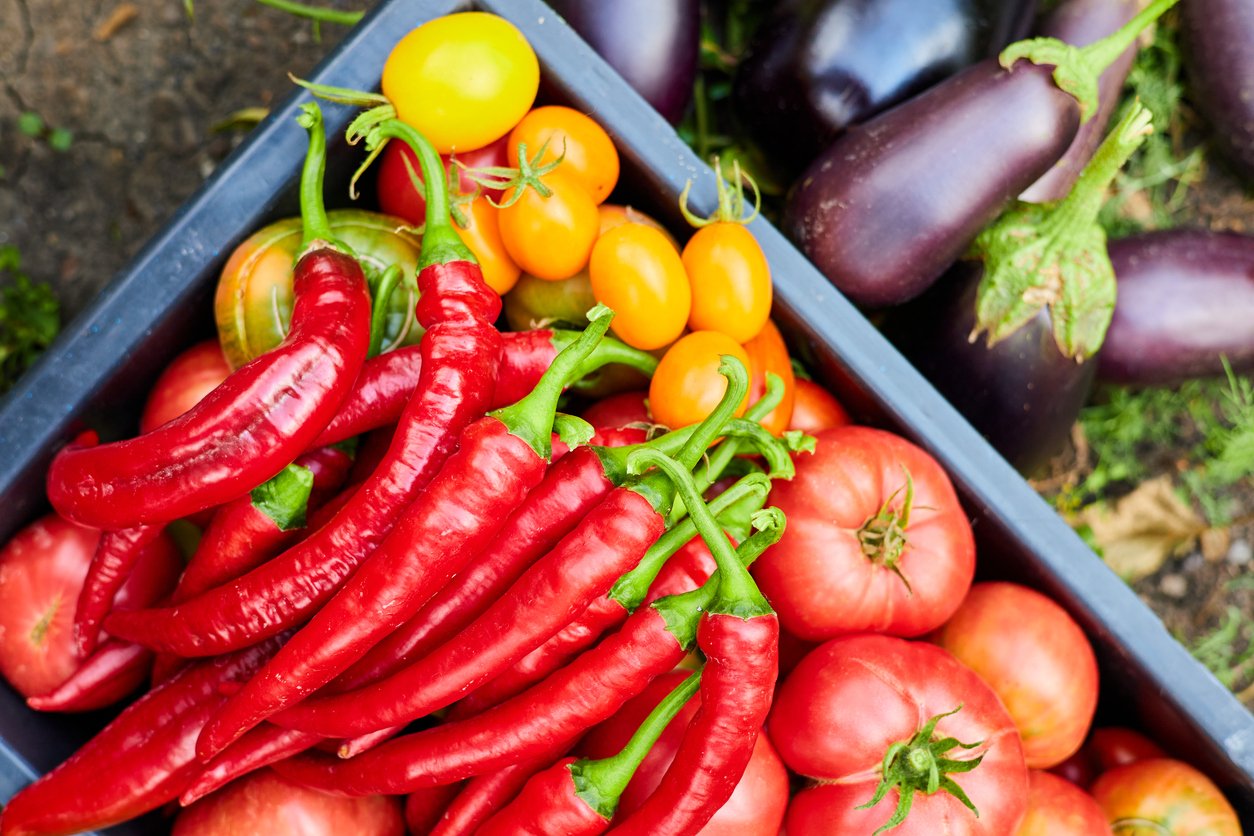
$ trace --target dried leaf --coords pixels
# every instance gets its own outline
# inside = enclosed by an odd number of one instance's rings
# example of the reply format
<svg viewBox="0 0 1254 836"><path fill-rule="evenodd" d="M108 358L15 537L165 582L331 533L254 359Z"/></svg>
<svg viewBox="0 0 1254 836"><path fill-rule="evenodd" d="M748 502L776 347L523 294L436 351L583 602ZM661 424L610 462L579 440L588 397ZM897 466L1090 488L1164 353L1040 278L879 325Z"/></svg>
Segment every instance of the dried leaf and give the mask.
<svg viewBox="0 0 1254 836"><path fill-rule="evenodd" d="M1170 477L1164 476L1143 483L1111 507L1093 505L1082 510L1073 521L1073 525L1087 525L1091 531L1093 541L1099 546L1108 565L1126 581L1131 582L1152 574L1172 555L1189 547L1207 528L1206 524L1174 491Z"/></svg>
<svg viewBox="0 0 1254 836"><path fill-rule="evenodd" d="M93 31L93 39L102 43L109 40L126 25L138 17L139 9L134 3L124 2L115 7L109 16Z"/></svg>

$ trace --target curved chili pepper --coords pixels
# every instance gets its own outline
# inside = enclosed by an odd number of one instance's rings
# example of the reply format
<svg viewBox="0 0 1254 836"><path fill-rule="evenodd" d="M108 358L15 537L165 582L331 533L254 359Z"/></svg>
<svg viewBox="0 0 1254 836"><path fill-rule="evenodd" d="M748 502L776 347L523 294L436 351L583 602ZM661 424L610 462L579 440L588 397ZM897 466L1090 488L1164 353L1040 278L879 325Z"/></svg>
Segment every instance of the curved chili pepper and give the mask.
<svg viewBox="0 0 1254 836"><path fill-rule="evenodd" d="M207 726L196 746L201 757L208 759L269 715L294 704L335 677L416 612L470 560L488 546L507 518L505 510L516 507L542 478L547 467L555 412L562 390L608 329L612 315L606 308L593 309L588 330L554 361L527 397L470 425L461 433L458 452L451 456L417 502L338 594L321 609L253 680L229 700ZM433 149L419 151L438 159Z"/></svg>
<svg viewBox="0 0 1254 836"><path fill-rule="evenodd" d="M429 836L473 836L481 825L515 798L530 778L552 761L553 755L540 760L517 764L497 771L470 779L447 805L438 821L430 829Z"/></svg>
<svg viewBox="0 0 1254 836"><path fill-rule="evenodd" d="M287 551L233 582L170 608L115 615L109 622L110 633L184 656L205 656L244 646L302 622L334 595L361 562L380 545L400 516L426 486L455 448L460 431L485 412L491 398L500 351L500 335L492 324L500 311L500 297L484 284L481 272L451 226L442 178L428 179L444 212L429 214L420 257L418 320L427 329L422 341L420 383L406 406L384 459L338 513L325 525Z"/></svg>
<svg viewBox="0 0 1254 836"><path fill-rule="evenodd" d="M445 706L504 671L565 626L597 597L606 594L617 578L635 566L663 531L673 492L663 479L647 476L636 483L615 489L546 555L527 569L505 594L459 634L427 655L383 680L354 691L306 700L275 717L275 723L335 737L350 737L409 722ZM694 466L742 400L748 385L746 369L731 357L721 368L728 376L728 385L718 407L695 429L681 453L686 464Z"/></svg>
<svg viewBox="0 0 1254 836"><path fill-rule="evenodd" d="M486 822L477 832L477 836L514 836L519 833L537 836L595 836L607 830L623 793L638 767L667 726L698 689L702 674L698 672L687 677L653 709L620 752L608 758L593 761L571 757L565 758L530 779L516 799Z"/></svg>
<svg viewBox="0 0 1254 836"><path fill-rule="evenodd" d="M0 814L0 832L8 836L67 834L106 827L150 811L177 797L201 766L194 756L194 740L205 722L221 702L221 688L248 678L281 643L276 638L231 655L193 665L137 700L63 763L14 795Z"/></svg>
<svg viewBox="0 0 1254 836"><path fill-rule="evenodd" d="M492 543L481 552L481 558L470 565L430 599L416 615L373 648L335 682L336 690L342 691L360 687L392 673L449 640L481 614L537 559L551 551L607 494L625 480L625 448L610 450L588 445L578 447L552 465L544 477L509 518ZM641 435L640 431L628 431L608 440ZM682 443L688 435L670 437L672 443Z"/></svg>
<svg viewBox="0 0 1254 836"><path fill-rule="evenodd" d="M450 804L460 792L461 787L455 784L429 788L408 795L405 800L404 815L407 834L425 834L430 835Z"/></svg>
<svg viewBox="0 0 1254 836"><path fill-rule="evenodd" d="M306 251L294 267L292 327L281 345L239 368L183 416L136 438L88 448L70 447L58 452L49 469L47 483L49 501L66 518L106 530L168 522L227 502L268 480L307 449L333 417L360 371L369 345L370 301L365 275L354 258L309 235L314 226L307 227ZM319 190L325 145L320 116L312 104L303 117L311 136L310 166L317 168Z"/></svg>
<svg viewBox="0 0 1254 836"><path fill-rule="evenodd" d="M193 776L179 796L179 805L187 806L217 790L239 777L304 751L324 740L319 736L285 729L269 724L262 724L216 756Z"/></svg>
<svg viewBox="0 0 1254 836"><path fill-rule="evenodd" d="M93 710L111 705L132 693L147 679L152 668L153 652L133 643L110 639L99 646L74 672L69 678L47 694L27 698L27 705L35 710L54 712L77 712Z"/></svg>
<svg viewBox="0 0 1254 836"><path fill-rule="evenodd" d="M238 577L269 559L301 536L304 526L283 528L255 502L251 494L246 494L222 506L215 514L188 563L171 598L171 603L178 603ZM343 450L330 446L317 448L300 456L292 465L310 471L311 485L306 507L311 512L322 506L347 477L353 459Z"/></svg>
<svg viewBox="0 0 1254 836"><path fill-rule="evenodd" d="M616 823L611 832L620 834L697 833L730 797L745 770L771 705L778 669L779 619L731 548L683 466L651 451L640 451L632 456L633 468L654 465L674 480L719 568L718 594L698 627L697 642L706 659L701 686L702 703L686 729L674 759L656 790L621 823Z"/></svg>
<svg viewBox="0 0 1254 836"><path fill-rule="evenodd" d="M76 607L73 628L76 650L79 656L85 658L95 649L99 641L102 621L112 608L114 599L143 553L144 549L161 535L163 527L159 525L141 525L114 531L107 531L102 534L90 564Z"/></svg>
<svg viewBox="0 0 1254 836"><path fill-rule="evenodd" d="M405 735L348 761L311 752L277 763L274 768L290 778L311 787L347 795L398 794L494 772L514 764L553 758L568 749L586 730L616 713L626 701L643 691L653 679L679 665L695 641L700 618L716 594L717 576L693 592L662 599L635 611L619 631L527 691L479 715ZM748 564L782 536L783 518L776 508L756 514L754 524L761 528L736 549L741 562Z"/></svg>

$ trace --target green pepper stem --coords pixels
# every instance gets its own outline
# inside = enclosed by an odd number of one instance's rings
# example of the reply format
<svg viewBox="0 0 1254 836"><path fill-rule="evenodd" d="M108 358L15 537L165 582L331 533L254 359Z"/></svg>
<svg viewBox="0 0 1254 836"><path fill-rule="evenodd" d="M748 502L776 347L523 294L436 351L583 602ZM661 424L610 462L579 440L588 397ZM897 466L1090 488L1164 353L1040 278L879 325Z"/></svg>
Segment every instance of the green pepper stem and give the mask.
<svg viewBox="0 0 1254 836"><path fill-rule="evenodd" d="M418 158L425 186L426 218L419 264L420 270L432 265L460 261L476 261L456 230L452 221L450 201L443 162L431 143L412 127L396 119L391 119L371 128L367 143L368 147L377 146L384 139L398 139L408 144Z"/></svg>
<svg viewBox="0 0 1254 836"><path fill-rule="evenodd" d="M717 597L721 583L721 572L716 571L708 581L696 590L659 599L651 605L665 621L668 629L682 648L690 648L695 641L696 634L702 615L711 609ZM783 512L772 506L753 514L752 523L757 530L736 549L736 555L742 566L747 568L768 548L778 542L784 531L786 522Z"/></svg>
<svg viewBox="0 0 1254 836"><path fill-rule="evenodd" d="M701 674L699 669L686 678L655 706L626 744L617 754L600 760L579 760L569 765L578 795L595 811L607 819L612 818L617 809L620 798L639 766L670 723L699 690Z"/></svg>
<svg viewBox="0 0 1254 836"><path fill-rule="evenodd" d="M670 479L688 507L691 518L714 558L720 573L717 599L711 610L747 618L773 613L772 609L760 592L747 570L736 557L735 551L722 532L709 508L700 495L689 471L679 462L654 450L639 450L629 458L628 468L637 472L652 465Z"/></svg>
<svg viewBox="0 0 1254 836"><path fill-rule="evenodd" d="M748 375L744 364L737 358L732 355L722 355L718 371L727 381L723 397L709 415L698 425L689 441L676 458L677 462L687 470L691 470L701 460L710 444L720 435L724 427L744 400L748 390Z"/></svg>
<svg viewBox="0 0 1254 836"><path fill-rule="evenodd" d="M593 448L600 459L607 479L616 486L622 484L627 478L627 459L633 451L646 447L660 450L673 456L687 443L696 425L693 425L668 432L643 443L614 447L597 446Z"/></svg>
<svg viewBox="0 0 1254 836"><path fill-rule="evenodd" d="M1035 38L1016 42L1005 48L999 57L1000 64L1008 70L1018 60L1023 59L1039 65L1054 65L1053 79L1059 88L1073 96L1079 104L1082 122L1086 122L1096 113L1098 105L1098 80L1102 73L1126 50L1134 43L1141 31L1176 4L1180 0L1154 0L1135 17L1113 34L1085 47L1077 47L1053 38Z"/></svg>
<svg viewBox="0 0 1254 836"><path fill-rule="evenodd" d="M293 0L256 0L260 4L300 17L316 21L349 26L357 24L364 17L364 12L345 11L315 6L297 2Z"/></svg>
<svg viewBox="0 0 1254 836"><path fill-rule="evenodd" d="M300 180L300 204L303 232L303 250L317 241L333 242L333 237L323 198L323 188L326 160L326 139L320 107L314 102L307 102L301 106L297 121L307 132L309 140Z"/></svg>
<svg viewBox="0 0 1254 836"><path fill-rule="evenodd" d="M388 266L380 278L372 303L370 339L368 357L377 356L380 352L386 329L388 312L387 307L393 294L403 277L403 270L399 265L393 264Z"/></svg>
<svg viewBox="0 0 1254 836"><path fill-rule="evenodd" d="M607 596L618 602L629 612L634 612L647 597L648 591L665 562L697 534L696 526L692 519L687 518L664 533L647 551L638 564L618 579L611 588ZM763 473L747 474L708 504L710 511L717 518L725 512L729 512L742 502L751 501L760 509L770 490L770 480ZM718 519L719 527L722 532L722 520Z"/></svg>
<svg viewBox="0 0 1254 836"><path fill-rule="evenodd" d="M588 312L589 326L573 344L558 354L531 392L515 403L490 413L507 427L510 433L527 442L537 454L547 460L552 454L551 437L558 401L571 378L607 331L614 314L604 305L598 305Z"/></svg>
<svg viewBox="0 0 1254 836"><path fill-rule="evenodd" d="M627 345L616 339L607 337L585 361L579 372L581 378L610 364L620 364L636 370L646 377L652 377L659 362L653 355ZM560 344L561 336L570 332L554 331L554 344Z"/></svg>

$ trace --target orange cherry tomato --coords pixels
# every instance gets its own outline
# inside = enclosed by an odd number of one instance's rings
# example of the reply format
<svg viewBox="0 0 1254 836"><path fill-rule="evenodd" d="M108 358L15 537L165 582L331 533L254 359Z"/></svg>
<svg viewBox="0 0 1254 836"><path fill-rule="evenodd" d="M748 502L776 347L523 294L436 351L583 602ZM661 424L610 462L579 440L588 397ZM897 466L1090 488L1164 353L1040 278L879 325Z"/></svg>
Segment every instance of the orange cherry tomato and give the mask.
<svg viewBox="0 0 1254 836"><path fill-rule="evenodd" d="M596 204L577 179L558 169L542 176L541 180L552 192L547 198L528 186L515 202L499 209L499 228L504 247L516 264L525 272L543 279L554 280L569 278L585 268L599 231L599 219ZM506 195L506 202L512 198L512 193Z"/></svg>
<svg viewBox="0 0 1254 836"><path fill-rule="evenodd" d="M832 394L820 385L810 380L799 378L795 380L795 396L792 414L788 428L813 435L823 430L852 424L853 420L847 411Z"/></svg>
<svg viewBox="0 0 1254 836"><path fill-rule="evenodd" d="M1104 772L1089 790L1111 822L1121 822L1118 832L1121 836L1153 836L1160 833L1205 836L1239 836L1243 831L1237 815L1223 794L1209 778L1188 764L1170 759L1152 759L1138 761Z"/></svg>
<svg viewBox="0 0 1254 836"><path fill-rule="evenodd" d="M765 373L770 372L776 374L784 381L783 397L779 405L761 421L762 426L774 435L778 435L788 429L794 406L796 381L787 347L777 327L769 318L757 336L743 344L749 360L750 387L749 400L753 402L762 397L766 389Z"/></svg>
<svg viewBox="0 0 1254 836"><path fill-rule="evenodd" d="M514 128L510 135L508 151L511 167L519 166L519 143L525 143L528 155L536 155L547 142L547 147L539 164L553 162L563 155L560 169L574 176L585 188L597 204L602 203L612 191L618 180L620 167L618 154L610 137L600 125L588 116L570 108L561 106L546 106L532 109Z"/></svg>
<svg viewBox="0 0 1254 836"><path fill-rule="evenodd" d="M660 222L640 211L628 205L610 204L601 204L598 209L600 221L600 235L603 235L610 230L628 223L637 223L654 228L663 233L678 252L680 248L678 243L667 229Z"/></svg>
<svg viewBox="0 0 1254 836"><path fill-rule="evenodd" d="M718 372L722 355L735 356L749 368L749 357L743 347L726 335L715 331L694 331L676 341L661 359L649 386L649 408L656 421L670 427L680 427L699 422L709 415L726 391L726 380ZM738 416L743 414L748 402L747 395L735 412Z"/></svg>
<svg viewBox="0 0 1254 836"><path fill-rule="evenodd" d="M470 224L466 229L456 227L459 235L478 261L487 284L496 292L503 295L511 290L519 279L521 269L511 258L503 243L499 225L499 210L491 204L486 196L481 196L461 208Z"/></svg>
<svg viewBox="0 0 1254 836"><path fill-rule="evenodd" d="M592 290L596 300L616 312L612 327L615 334L629 345L644 350L660 348L675 340L683 331L690 312L691 292L681 259L664 234L652 227L636 223L627 223L612 229L598 239L593 249L589 267Z"/></svg>
<svg viewBox="0 0 1254 836"><path fill-rule="evenodd" d="M682 256L692 287L693 302L688 324L694 330L720 330L739 342L744 343L754 338L766 323L771 308L772 289L769 265L753 234L742 224L731 222L716 222L698 229L684 247Z"/></svg>

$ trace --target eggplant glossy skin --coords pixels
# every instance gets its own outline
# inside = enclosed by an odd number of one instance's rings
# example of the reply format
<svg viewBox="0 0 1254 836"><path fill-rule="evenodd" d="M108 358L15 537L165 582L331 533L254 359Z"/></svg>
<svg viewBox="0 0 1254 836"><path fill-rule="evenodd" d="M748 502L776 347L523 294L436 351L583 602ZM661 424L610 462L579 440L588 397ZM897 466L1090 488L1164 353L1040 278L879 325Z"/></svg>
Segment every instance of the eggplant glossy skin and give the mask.
<svg viewBox="0 0 1254 836"><path fill-rule="evenodd" d="M1173 230L1140 235L1109 242L1108 249L1118 282L1116 308L1100 356L1099 375L1108 381L1142 385L1171 384L1192 378L1223 374L1221 356L1226 356L1236 372L1254 371L1254 237L1231 233Z"/></svg>
<svg viewBox="0 0 1254 836"><path fill-rule="evenodd" d="M1249 0L1188 0L1180 4L1181 27L1186 65L1189 74L1191 98L1212 126L1216 143L1247 183L1254 183L1254 3Z"/></svg>
<svg viewBox="0 0 1254 836"><path fill-rule="evenodd" d="M1055 165L1020 196L1021 200L1037 203L1057 201L1066 196L1085 165L1092 157L1103 138L1136 55L1136 46L1131 46L1103 72L1099 79L1098 110L1092 119L1080 126L1077 136L1068 150ZM1140 11L1140 0L1067 0L1046 18L1037 34L1043 37L1053 37L1076 46L1086 46L1117 31Z"/></svg>
<svg viewBox="0 0 1254 836"><path fill-rule="evenodd" d="M811 164L790 195L784 224L787 232L831 282L855 303L869 308L897 305L919 295L961 256L975 236L1060 158L1076 136L1080 111L1074 98L1055 87L1049 68L1020 61L1008 72L989 58L870 121L847 131Z"/></svg>
<svg viewBox="0 0 1254 836"><path fill-rule="evenodd" d="M700 12L698 0L548 0L549 4L638 92L665 118L673 124L680 121L691 98L697 68L700 33Z"/></svg>
<svg viewBox="0 0 1254 836"><path fill-rule="evenodd" d="M1064 356L1054 342L1049 315L1045 310L1015 333L989 349L982 338L973 343L967 339L975 324L975 300L982 269L978 262L960 262L921 298L888 313L882 328L887 337L1012 465L1027 476L1036 471L1062 450L1091 389L1098 364L1092 359L1080 364Z"/></svg>
<svg viewBox="0 0 1254 836"><path fill-rule="evenodd" d="M738 70L733 92L736 111L745 129L783 170L797 172L820 153L842 129L872 116L991 54L1021 32L1021 22L1029 19L1036 0L796 0L784 4L759 32Z"/></svg>

